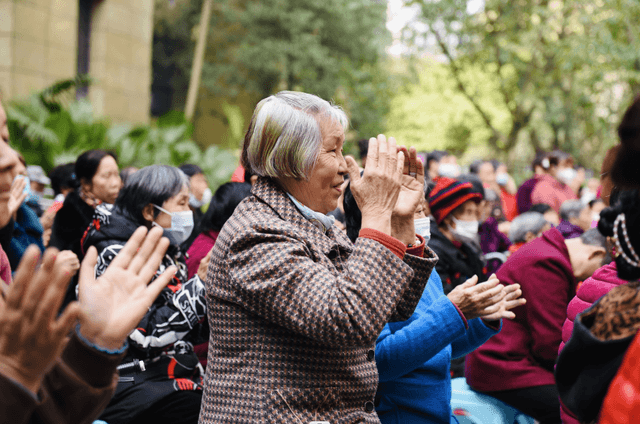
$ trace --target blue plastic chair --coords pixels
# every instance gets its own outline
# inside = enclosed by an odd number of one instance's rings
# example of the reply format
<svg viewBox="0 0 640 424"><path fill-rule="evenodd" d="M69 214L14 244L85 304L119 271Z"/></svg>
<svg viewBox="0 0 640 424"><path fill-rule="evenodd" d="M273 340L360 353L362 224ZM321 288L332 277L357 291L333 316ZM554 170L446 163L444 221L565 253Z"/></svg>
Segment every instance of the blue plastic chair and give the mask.
<svg viewBox="0 0 640 424"><path fill-rule="evenodd" d="M467 384L465 378L456 378L452 380L452 394L451 407L454 415L460 424L535 424L535 420L516 409L493 397L479 393L471 389Z"/></svg>

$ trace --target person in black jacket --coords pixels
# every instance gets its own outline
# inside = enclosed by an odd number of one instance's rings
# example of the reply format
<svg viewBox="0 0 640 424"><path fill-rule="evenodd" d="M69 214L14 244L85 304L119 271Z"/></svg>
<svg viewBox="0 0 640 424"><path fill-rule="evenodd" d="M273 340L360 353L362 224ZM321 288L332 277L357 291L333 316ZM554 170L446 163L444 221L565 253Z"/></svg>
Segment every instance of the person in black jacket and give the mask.
<svg viewBox="0 0 640 424"><path fill-rule="evenodd" d="M100 276L117 256L138 226L161 226L171 243L157 271L158 277L170 266L177 266L177 272L168 286L159 295L128 338L130 348L123 364L133 364L143 361L146 370L138 374L130 371L122 371L116 393L100 418L110 424L120 424L144 422L182 424L197 423L202 395L202 370L192 345L208 341L208 326L206 322L206 304L203 280L208 263L202 264L194 277L189 279L184 256L179 246L193 231L193 217L189 205L189 181L187 176L177 168L164 165L153 165L140 170L129 177L114 205L101 205L96 208L94 218L82 242L84 251L93 246L98 250L98 260L95 269L96 278Z"/></svg>
<svg viewBox="0 0 640 424"><path fill-rule="evenodd" d="M481 195L473 189L472 184L448 178L441 178L427 200L434 220L431 224L431 238L429 245L440 258L436 268L442 280L445 294L475 275L478 275L478 282L482 282L487 280L485 265L477 249L473 247L477 242L478 227L477 212L478 204L482 199Z"/></svg>

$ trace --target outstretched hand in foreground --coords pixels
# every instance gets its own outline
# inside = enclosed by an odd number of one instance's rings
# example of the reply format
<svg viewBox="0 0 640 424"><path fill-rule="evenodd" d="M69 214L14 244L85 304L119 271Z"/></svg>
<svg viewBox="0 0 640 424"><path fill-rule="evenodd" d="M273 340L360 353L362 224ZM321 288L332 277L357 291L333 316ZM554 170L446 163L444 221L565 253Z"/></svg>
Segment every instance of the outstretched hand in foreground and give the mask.
<svg viewBox="0 0 640 424"><path fill-rule="evenodd" d="M94 269L97 262L97 251L93 246L89 249L82 263L79 276L80 330L81 335L92 343L108 350L116 350L121 347L126 338L144 316L150 306L175 274L177 270L176 266L169 267L163 274L150 284L149 283L156 273L169 244L169 240L163 237L161 228L153 228L147 233L147 228L139 227L104 273L96 280L94 276Z"/></svg>
<svg viewBox="0 0 640 424"><path fill-rule="evenodd" d="M80 300L69 305L57 316L72 274L69 269L56 261L58 253L57 249L48 249L43 256L41 267L37 268L40 251L34 246L28 247L17 270L13 283L4 290L4 297L0 299L0 373L22 385L33 393L37 393L44 377L63 350L68 335L79 318L81 335L94 344L104 349L115 350L122 346L127 336L142 318L151 304L175 273L176 269L171 267L149 285L169 244L166 238L161 238L163 230L155 229L148 232L146 228L139 228L108 268L104 275L96 280L93 271L97 258L97 251L92 247L83 262L80 277Z"/></svg>

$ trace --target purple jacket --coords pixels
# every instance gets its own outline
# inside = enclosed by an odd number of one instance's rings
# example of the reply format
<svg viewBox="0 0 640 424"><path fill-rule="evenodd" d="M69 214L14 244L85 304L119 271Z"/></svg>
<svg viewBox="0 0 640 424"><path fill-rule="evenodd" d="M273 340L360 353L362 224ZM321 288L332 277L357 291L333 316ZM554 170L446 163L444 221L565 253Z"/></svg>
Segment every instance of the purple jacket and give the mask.
<svg viewBox="0 0 640 424"><path fill-rule="evenodd" d="M578 237L582 235L584 231L581 227L577 226L566 220L562 220L557 228L563 235L565 239L569 239Z"/></svg>
<svg viewBox="0 0 640 424"><path fill-rule="evenodd" d="M562 327L566 317L567 306L575 294L576 283L569 258L569 253L561 233L557 229L552 228L536 239L526 244L513 254L497 272L498 279L505 285L519 283L527 303L512 310L517 317L513 320L504 320L502 331L490 339L483 345L467 356L465 372L468 384L476 390L483 392L499 391L555 384L553 370L562 336Z"/></svg>
<svg viewBox="0 0 640 424"><path fill-rule="evenodd" d="M533 191L535 187L538 182L537 176L534 177L524 182L519 188L516 195L517 208L519 214L529 211L532 206L532 202L531 197Z"/></svg>

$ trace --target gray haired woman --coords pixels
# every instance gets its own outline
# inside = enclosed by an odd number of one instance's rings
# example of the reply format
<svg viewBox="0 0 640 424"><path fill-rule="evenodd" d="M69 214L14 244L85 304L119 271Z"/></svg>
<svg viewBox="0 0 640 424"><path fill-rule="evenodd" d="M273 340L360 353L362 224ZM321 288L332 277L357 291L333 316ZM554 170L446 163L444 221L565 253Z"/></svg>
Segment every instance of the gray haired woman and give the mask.
<svg viewBox="0 0 640 424"><path fill-rule="evenodd" d="M314 421L336 423L379 423L373 404L378 378L375 360L375 341L386 323L411 317L437 258L413 229L413 214L423 197L424 171L414 149L398 148L393 138L371 138L365 170L361 177L355 160L342 154L347 118L343 110L311 94L283 91L258 103L245 138L242 155L243 165L259 176L250 196L241 203L221 231L214 248L205 283L210 327L208 365L199 423L291 423L306 424ZM354 245L326 214L336 208L346 173L351 177L352 191L362 212L362 230Z"/></svg>

